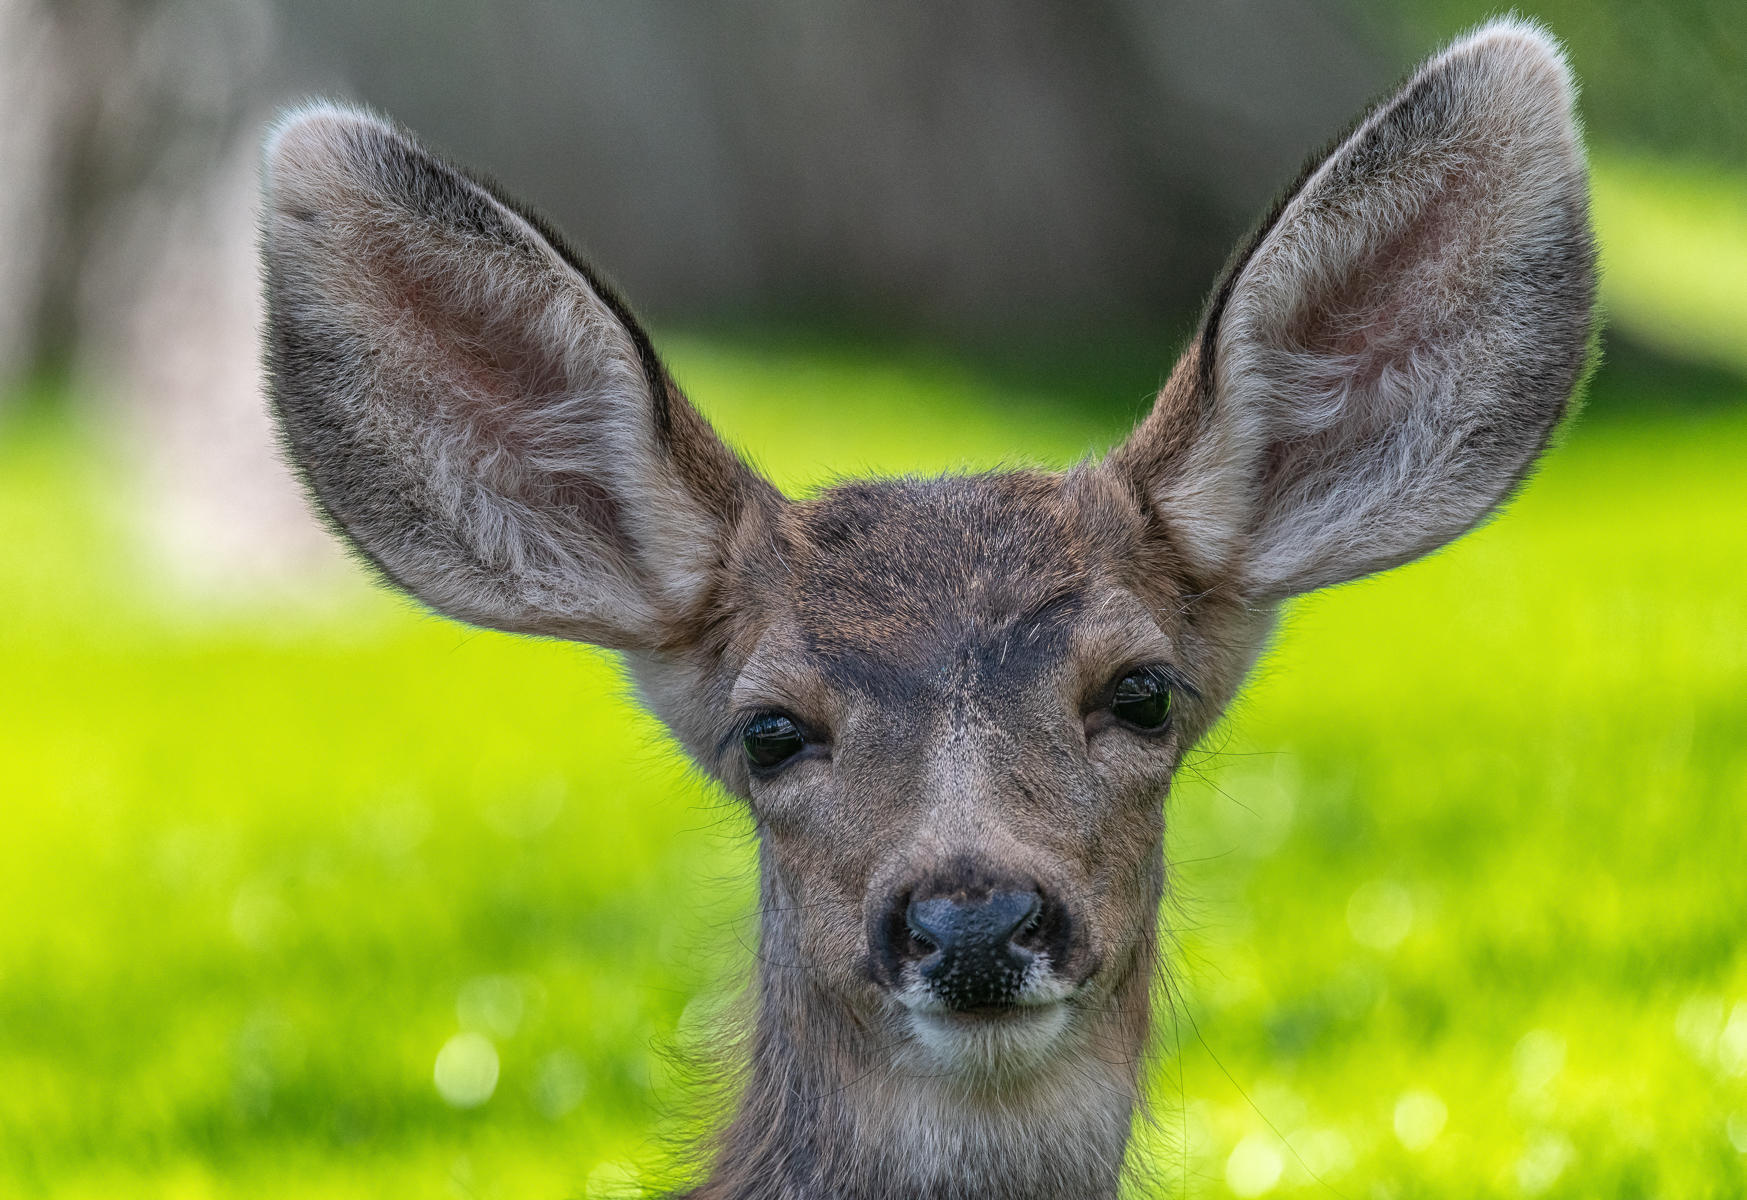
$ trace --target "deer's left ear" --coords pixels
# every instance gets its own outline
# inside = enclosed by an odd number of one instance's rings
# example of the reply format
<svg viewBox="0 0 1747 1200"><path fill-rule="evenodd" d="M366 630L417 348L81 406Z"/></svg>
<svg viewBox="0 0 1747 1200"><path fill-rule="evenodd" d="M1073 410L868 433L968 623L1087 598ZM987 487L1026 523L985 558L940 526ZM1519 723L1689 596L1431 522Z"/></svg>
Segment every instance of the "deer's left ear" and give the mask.
<svg viewBox="0 0 1747 1200"><path fill-rule="evenodd" d="M1434 58L1304 177L1236 260L1211 301L1200 332L1148 419L1107 463L1146 499L1178 551L1208 580L1227 580L1249 601L1265 603L1395 566L1442 545L1480 522L1512 492L1544 449L1583 370L1591 339L1595 259L1573 83L1557 44L1535 26L1507 20L1487 26Z"/></svg>

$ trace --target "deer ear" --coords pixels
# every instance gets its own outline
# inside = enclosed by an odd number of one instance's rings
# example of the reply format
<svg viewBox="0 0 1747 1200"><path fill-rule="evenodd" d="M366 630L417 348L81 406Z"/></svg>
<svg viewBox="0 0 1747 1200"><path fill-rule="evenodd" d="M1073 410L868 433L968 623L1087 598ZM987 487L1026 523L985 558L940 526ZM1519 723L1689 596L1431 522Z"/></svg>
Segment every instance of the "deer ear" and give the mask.
<svg viewBox="0 0 1747 1200"><path fill-rule="evenodd" d="M1562 416L1586 361L1592 330L1595 252L1589 226L1585 166L1573 109L1574 85L1556 43L1533 25L1507 20L1485 27L1430 61L1309 172L1237 258L1215 293L1199 334L1147 420L1109 462L1146 498L1176 546L1205 578L1233 580L1242 596L1263 603L1398 565L1455 538L1488 516L1524 478Z"/></svg>
<svg viewBox="0 0 1747 1200"><path fill-rule="evenodd" d="M648 649L683 641L707 595L732 528L778 495L725 447L672 384L629 310L540 224L482 184L432 157L403 132L361 112L317 106L293 113L278 126L267 144L263 251L268 308L267 351L274 407L289 455L332 524L388 579L442 613L493 628L579 639L615 648Z"/></svg>

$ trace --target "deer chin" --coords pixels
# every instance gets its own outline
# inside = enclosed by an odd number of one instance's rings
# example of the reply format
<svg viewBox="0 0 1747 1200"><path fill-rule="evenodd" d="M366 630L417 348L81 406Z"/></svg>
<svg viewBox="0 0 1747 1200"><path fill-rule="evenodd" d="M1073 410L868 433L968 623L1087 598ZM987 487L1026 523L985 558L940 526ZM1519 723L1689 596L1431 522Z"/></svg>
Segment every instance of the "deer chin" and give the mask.
<svg viewBox="0 0 1747 1200"><path fill-rule="evenodd" d="M952 1009L921 982L910 983L896 995L904 1010L904 1020L925 1070L973 1083L1006 1084L1038 1072L1058 1056L1064 1048L1073 1017L1072 998L1077 988L1045 971L1034 969L1013 1002L1005 1006L967 1010Z"/></svg>

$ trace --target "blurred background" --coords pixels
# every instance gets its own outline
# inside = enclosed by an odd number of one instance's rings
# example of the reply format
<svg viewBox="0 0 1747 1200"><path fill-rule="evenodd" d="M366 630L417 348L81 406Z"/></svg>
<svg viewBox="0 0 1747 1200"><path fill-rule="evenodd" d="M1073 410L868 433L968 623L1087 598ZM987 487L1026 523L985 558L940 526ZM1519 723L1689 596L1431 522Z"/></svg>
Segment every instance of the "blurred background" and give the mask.
<svg viewBox="0 0 1747 1200"><path fill-rule="evenodd" d="M0 1196L619 1196L665 1176L674 1140L712 1114L686 1070L749 957L749 849L742 819L684 771L600 654L461 630L371 589L313 523L274 450L259 391L254 250L258 142L274 111L302 95L346 96L391 114L550 214L630 295L697 404L792 491L846 472L1068 462L1111 445L1147 407L1228 249L1303 161L1427 52L1496 11L1465 0L871 4L337 0L0 0ZM1431 561L1299 604L1259 680L1171 797L1177 1009L1162 1029L1136 1195L1731 1196L1747 1192L1747 19L1739 0L1553 0L1521 7L1564 39L1584 89L1608 325L1586 412L1508 516Z"/></svg>

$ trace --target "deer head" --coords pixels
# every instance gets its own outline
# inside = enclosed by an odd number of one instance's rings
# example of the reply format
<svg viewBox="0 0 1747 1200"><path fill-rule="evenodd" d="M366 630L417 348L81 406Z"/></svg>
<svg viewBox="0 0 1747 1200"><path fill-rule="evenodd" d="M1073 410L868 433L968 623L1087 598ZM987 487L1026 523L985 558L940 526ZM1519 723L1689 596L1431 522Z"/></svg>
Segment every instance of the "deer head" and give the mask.
<svg viewBox="0 0 1747 1200"><path fill-rule="evenodd" d="M322 105L292 112L268 141L264 240L273 400L289 452L330 523L385 579L442 613L492 629L580 640L621 651L642 695L697 765L747 806L760 837L763 949L751 1080L705 1195L1113 1196L1135 1103L1164 867L1164 802L1181 757L1219 717L1261 651L1282 600L1412 560L1480 523L1519 485L1549 440L1584 365L1591 328L1594 259L1572 85L1557 47L1533 26L1493 24L1434 58L1308 171L1236 256L1154 409L1124 446L1071 470L866 481L790 500L734 454L681 394L626 304L538 218L373 115Z"/></svg>

